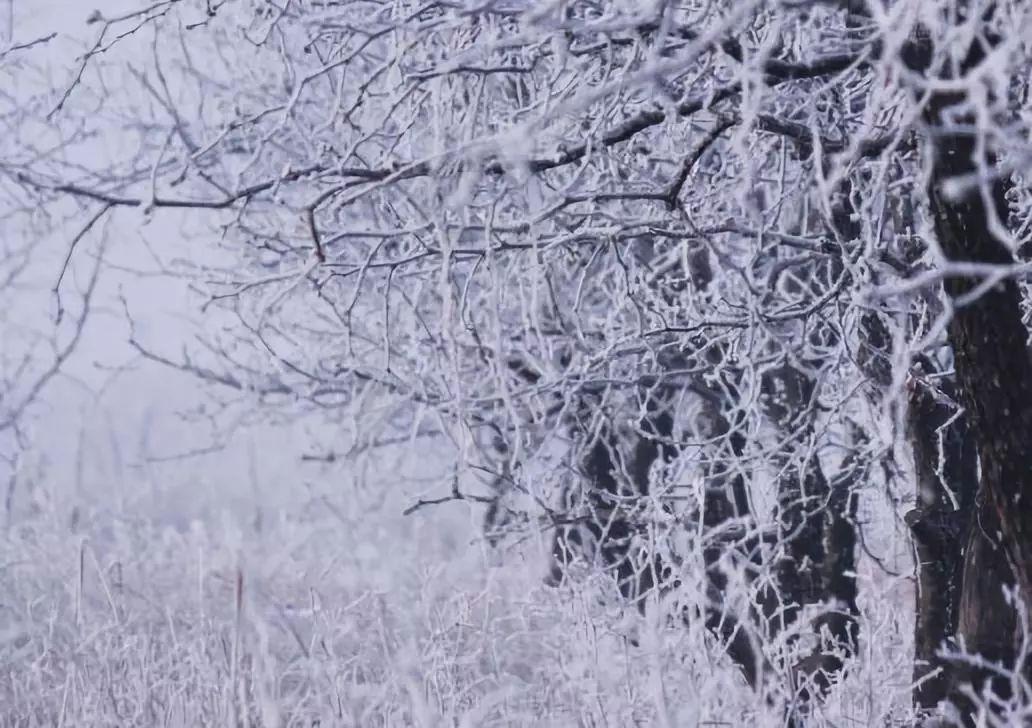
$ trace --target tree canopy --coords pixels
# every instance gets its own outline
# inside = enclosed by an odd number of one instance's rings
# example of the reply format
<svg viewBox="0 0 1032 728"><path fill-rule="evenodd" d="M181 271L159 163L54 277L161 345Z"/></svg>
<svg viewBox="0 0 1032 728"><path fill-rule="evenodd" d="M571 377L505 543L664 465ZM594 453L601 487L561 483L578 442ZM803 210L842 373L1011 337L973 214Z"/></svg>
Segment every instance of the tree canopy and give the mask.
<svg viewBox="0 0 1032 728"><path fill-rule="evenodd" d="M190 280L215 327L193 351L175 351L130 325L130 341L142 356L208 380L223 409L317 418L333 434L314 458L345 459L400 442L447 450L450 472L412 511L460 500L483 506L485 536L501 548L533 533L551 538L556 585L589 571L611 575L622 599L709 626L755 688L788 703L818 699L857 655L861 568L879 571L883 551L901 543L916 553L915 700L928 712L948 698L970 722L981 710L1016 720L1028 688L1020 648L1032 586L1032 469L1023 450L1032 435L1032 366L1027 354L1027 252L1032 226L1028 181L1032 12L1021 0L639 2L614 0L441 2L162 0L116 15L92 14L95 41L63 77L38 76L33 56L53 38L13 39L0 54L0 74L16 82L1 98L0 187L8 224L29 231L75 220L63 266L77 265L76 240L126 207L194 225L189 257L154 251L164 268ZM14 430L75 333L61 338L47 364L25 367L4 359L0 430ZM0 265L0 296L9 294L29 248L8 248ZM958 647L984 656L995 668L947 656Z"/></svg>

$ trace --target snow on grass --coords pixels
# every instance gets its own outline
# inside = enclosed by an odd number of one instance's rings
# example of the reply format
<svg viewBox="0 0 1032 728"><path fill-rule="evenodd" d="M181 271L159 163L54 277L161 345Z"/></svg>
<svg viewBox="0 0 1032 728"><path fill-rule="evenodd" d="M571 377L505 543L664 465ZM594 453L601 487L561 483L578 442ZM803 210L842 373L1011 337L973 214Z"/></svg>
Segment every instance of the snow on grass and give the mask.
<svg viewBox="0 0 1032 728"><path fill-rule="evenodd" d="M150 520L95 511L74 523L45 512L12 524L3 536L0 561L0 725L22 726L762 726L782 726L783 712L752 692L699 626L641 618L607 596L606 586L591 582L554 591L541 585L542 567L530 546L500 558L486 550L464 508L450 506L405 517L370 492L309 496L256 521L224 512L175 528ZM815 724L882 725L907 703L908 651L897 636L907 628L882 599L874 598L863 628L879 647L868 650L815 718Z"/></svg>

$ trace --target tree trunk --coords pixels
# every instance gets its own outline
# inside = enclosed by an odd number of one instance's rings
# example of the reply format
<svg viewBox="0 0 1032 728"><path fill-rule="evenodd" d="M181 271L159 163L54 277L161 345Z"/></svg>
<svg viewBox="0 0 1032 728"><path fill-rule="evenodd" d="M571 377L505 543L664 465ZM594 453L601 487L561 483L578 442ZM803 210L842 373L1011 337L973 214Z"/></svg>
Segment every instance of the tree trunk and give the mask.
<svg viewBox="0 0 1032 728"><path fill-rule="evenodd" d="M948 697L952 665L939 656L940 650L956 640L964 566L963 557L974 510L977 487L977 463L974 448L965 421L951 404L952 386L940 392L921 379L915 379L912 384L908 412L908 435L913 450L918 506L906 516L913 538L917 571L914 680L917 685L914 704L920 709L931 710ZM981 540L967 546L981 549Z"/></svg>
<svg viewBox="0 0 1032 728"><path fill-rule="evenodd" d="M947 332L954 352L958 388L981 465L977 513L964 554L964 571L958 632L968 650L1009 665L1014 662L1013 616L999 595L1014 577L1024 603L1032 606L1032 470L1025 454L1032 437L1032 368L1026 348L1028 334L1021 318L1019 291L1014 281L1008 278L980 291L978 279L948 278L944 288L956 308ZM950 180L982 178L997 171L993 154L979 150L976 133L958 123L974 121L964 108L956 108L968 101L964 92L941 92L933 94L924 112L929 131L932 167L928 193L934 233L947 260L1006 265L1014 263L1010 251L992 232L993 224L1002 224L1007 218L1004 181L997 179L952 195L945 191ZM988 48L976 40L960 67L962 75L981 63ZM930 66L931 50L917 41L908 61L924 70ZM997 529L1001 535L1002 548L992 549ZM1007 560L1015 567L1011 575Z"/></svg>
<svg viewBox="0 0 1032 728"><path fill-rule="evenodd" d="M971 303L956 309L948 331L954 349L958 382L978 448L982 472L982 488L999 518L1007 550L1017 567L1016 575L1025 599L1032 597L1032 473L1025 451L1032 439L1032 369L1026 349L1027 332L1022 322L1018 289L1013 279L998 283ZM974 139L951 134L940 139L930 195L937 237L949 259L1006 265L1014 263L1009 251L989 232L989 215L977 190L959 202L947 198L942 190L942 182L965 173L976 173L972 160ZM955 279L947 282L947 291L956 304L976 285L969 280ZM992 195L999 219L1006 220L1006 205L1001 184L995 184Z"/></svg>
<svg viewBox="0 0 1032 728"><path fill-rule="evenodd" d="M860 469L852 458L847 459L838 475L830 483L816 454L805 452L812 431L811 410L815 387L813 380L797 368L786 365L771 371L764 383L766 413L796 444L788 451L778 487L779 538L784 551L777 565L777 579L784 606L782 613L783 626L795 622L802 607L809 604L821 604L826 608L813 625L821 639L819 646L791 671L815 687L818 695L823 695L831 685L831 678L842 670L843 656L853 653L858 635L855 570L856 535L854 521L856 502L852 488Z"/></svg>
<svg viewBox="0 0 1032 728"><path fill-rule="evenodd" d="M1015 664L1017 639L1017 616L1013 607L1005 598L1004 587L1013 584L1014 578L1003 547L995 536L1001 531L996 509L984 492L980 493L968 531L967 543L964 550L962 585L958 614L957 634L966 649L977 653L986 660L1009 668ZM996 672L962 663L955 668L951 686L954 702L970 715L971 707L959 688L970 685L977 693L982 692L988 681L994 695L1005 700L1011 696L1010 680L1001 679Z"/></svg>

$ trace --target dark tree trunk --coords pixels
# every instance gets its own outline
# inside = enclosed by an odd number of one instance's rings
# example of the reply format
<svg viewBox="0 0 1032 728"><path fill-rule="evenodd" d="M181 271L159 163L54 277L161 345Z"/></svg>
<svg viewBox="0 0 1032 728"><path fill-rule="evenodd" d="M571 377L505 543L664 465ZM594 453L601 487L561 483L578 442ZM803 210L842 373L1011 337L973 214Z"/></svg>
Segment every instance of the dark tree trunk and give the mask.
<svg viewBox="0 0 1032 728"><path fill-rule="evenodd" d="M981 291L979 279L949 278L944 288L956 308L947 331L954 353L958 389L979 458L981 476L975 513L964 554L963 581L957 631L968 650L1010 666L1015 658L1014 612L1001 598L1002 589L1015 581L1024 604L1032 604L1032 469L1025 453L1032 438L1032 368L1026 348L1028 334L1021 320L1019 289L1013 280L1003 280ZM1006 265L1014 262L1008 248L992 233L993 225L1007 221L1005 183L998 179L955 194L945 192L948 181L995 173L996 165L992 153L979 151L974 130L961 128L959 122L971 123L964 92L934 93L925 110L932 166L928 195L934 232L947 260ZM919 39L910 45L906 59L913 69L928 70L932 56L928 44ZM960 67L961 76L981 62L987 50L982 41L975 41ZM955 680L980 680L980 676L961 670ZM997 531L1001 534L1002 548L994 548ZM963 707L958 690L952 691Z"/></svg>
<svg viewBox="0 0 1032 728"><path fill-rule="evenodd" d="M839 474L830 485L828 507L824 514L823 531L825 557L821 569L825 601L829 603L829 609L817 620L818 633L824 633L822 671L818 683L824 691L829 686L820 682L844 668L842 657L855 653L859 633L856 574L856 523L857 499L854 484L867 474L867 468L855 458L850 457L844 464Z"/></svg>
<svg viewBox="0 0 1032 728"><path fill-rule="evenodd" d="M939 657L940 651L954 641L957 635L964 561L963 557L973 513L977 488L977 464L975 450L964 420L952 402L953 387L940 391L916 376L912 381L908 413L908 435L912 446L917 484L917 507L906 516L913 538L917 571L914 680L918 687L915 694L915 706L929 711L948 697L952 664ZM981 549L981 541L972 545Z"/></svg>
<svg viewBox="0 0 1032 728"><path fill-rule="evenodd" d="M815 381L800 368L786 364L770 371L764 382L766 414L782 431L788 444L778 488L778 525L783 552L777 564L777 579L783 602L782 618L784 626L795 621L802 606L819 603L825 608L813 626L821 638L819 646L791 671L798 679L815 687L818 695L823 695L844 665L843 658L855 650L858 633L857 616L855 498L853 487L863 467L853 457L847 458L838 474L829 481L816 454L807 451L813 428ZM858 226L842 208L837 207L832 221L838 235L844 242L853 240L861 234ZM832 264L831 278L842 274L840 261Z"/></svg>
<svg viewBox="0 0 1032 728"><path fill-rule="evenodd" d="M995 537L1001 531L997 510L983 491L979 495L968 531L967 542L964 548L962 586L958 611L957 634L967 649L996 664L1012 667L1016 659L1017 631L1016 612L1004 597L1004 588L1015 582L1003 545ZM980 694L988 680L995 696L1005 700L1011 696L1010 681L1001 679L997 672L960 663L954 669L951 686L952 700L967 713L971 710L961 688L969 685Z"/></svg>
<svg viewBox="0 0 1032 728"><path fill-rule="evenodd" d="M744 475L732 469L745 455L746 442L744 436L733 428L728 419L719 410L719 401L712 400L708 419L723 437L723 446L717 452L716 463L708 469L702 511L703 531L699 536L704 540L703 555L707 581L707 604L704 617L707 628L721 639L728 654L739 667L750 686L757 688L762 684L764 670L768 669L757 635L756 627L769 610L768 600L772 595L762 589L758 597L759 605L745 614L737 614L727 609L725 596L728 580L724 567L724 557L730 552L735 553L739 562L756 562L760 552L756 536L748 531L755 526ZM744 527L745 539L738 537L724 528L732 522Z"/></svg>
<svg viewBox="0 0 1032 728"><path fill-rule="evenodd" d="M954 313L949 329L961 391L979 448L984 487L1000 517L1009 550L1019 567L1017 576L1025 594L1032 594L1032 472L1025 455L1032 431L1032 369L1026 348L1028 334L1021 319L1019 291L1013 279L999 282L970 302L963 301L976 285L973 281L953 278L945 285L952 299L961 306ZM1015 262L1007 249L991 234L989 214L977 190L958 201L947 198L941 187L946 180L965 174L976 174L974 140L962 135L945 135L939 138L930 197L936 234L943 249L950 260L1009 265ZM1006 220L1007 210L1002 184L996 183L991 194L997 220Z"/></svg>
<svg viewBox="0 0 1032 728"><path fill-rule="evenodd" d="M550 581L556 584L562 581L567 564L585 544L585 534L589 534L603 567L612 573L623 596L643 609L650 592L658 586L668 567L656 557L649 557L642 563L635 548L635 539L642 527L639 510L650 490L649 476L653 465L660 457L669 455L673 418L664 404L656 399L657 393L649 391L646 395L645 413L638 425L639 434L621 431L607 418L592 436L580 463L583 482L565 493L570 502L564 505L579 512L580 524L573 528L558 528L553 543L553 558Z"/></svg>
<svg viewBox="0 0 1032 728"><path fill-rule="evenodd" d="M982 488L989 504L995 509L1005 538L1006 550L1017 566L1016 576L1026 600L1032 596L1032 470L1025 454L1032 437L1032 369L1026 349L1027 332L1021 320L1020 299L1016 284L1011 279L997 284L971 302L962 301L977 284L955 278L947 283L947 291L955 302L967 303L955 311L948 332L954 350L958 382L978 451L982 472ZM948 200L940 188L945 180L975 170L970 158L974 152L974 139L957 136L940 137L930 196L936 234L948 259L1009 265L1014 262L1007 249L990 233L988 212L977 192L960 201ZM992 196L1001 220L1006 220L1006 206L1001 185L995 185Z"/></svg>
<svg viewBox="0 0 1032 728"><path fill-rule="evenodd" d="M781 471L778 480L778 522L781 551L776 571L784 606L782 612L784 626L795 622L802 607L820 601L824 595L821 567L825 556L823 533L824 514L829 502L829 486L815 453L807 452L811 431L814 382L796 367L786 364L768 372L763 382L765 412L781 432L786 444L784 452L778 454Z"/></svg>
<svg viewBox="0 0 1032 728"><path fill-rule="evenodd" d="M795 621L803 605L822 604L826 609L813 625L821 636L820 646L791 671L811 683L823 694L844 665L843 658L855 652L859 632L856 575L857 532L855 519L857 503L853 485L866 469L853 455L846 459L840 471L829 482L817 454L805 451L812 437L815 411L815 381L802 367L787 363L766 373L763 383L765 413L782 432L788 446L782 456L782 470L778 485L778 529L783 551L776 568L779 589L783 600L782 627ZM837 191L827 223L837 241L839 253L812 268L810 276L830 282L849 275L841 254L859 241L863 231L850 199L852 188L847 175ZM833 328L820 328L807 334L815 339L819 348L839 335ZM887 379L891 368L881 359L874 367ZM850 13L859 8L861 3L849 3ZM819 369L821 362L809 362L814 369ZM858 352L871 360L870 352Z"/></svg>
<svg viewBox="0 0 1032 728"><path fill-rule="evenodd" d="M829 487L816 457L809 457L799 464L788 464L780 479L778 489L779 523L783 552L777 566L778 583L785 606L783 612L786 625L795 622L802 607L819 602L825 596L821 575L821 568L825 555L823 536L823 512L829 501Z"/></svg>

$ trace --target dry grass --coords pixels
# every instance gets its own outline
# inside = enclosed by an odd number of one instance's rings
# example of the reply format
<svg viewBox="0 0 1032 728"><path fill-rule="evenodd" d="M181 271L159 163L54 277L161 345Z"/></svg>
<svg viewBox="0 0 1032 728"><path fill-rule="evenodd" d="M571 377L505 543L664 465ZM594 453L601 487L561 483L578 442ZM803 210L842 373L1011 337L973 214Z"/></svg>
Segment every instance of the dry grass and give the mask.
<svg viewBox="0 0 1032 728"><path fill-rule="evenodd" d="M231 516L213 517L176 529L137 519L98 514L71 530L64 519L41 514L13 525L4 536L0 570L0 724L14 726L605 726L782 725L782 712L750 691L701 629L642 621L605 597L605 585L592 584L556 591L544 588L531 550L509 553L503 565L477 541L470 520L458 507L403 518L399 509L371 503L356 495L329 501L309 496L307 501L244 528ZM832 725L882 725L906 703L907 652L898 635L906 629L882 598L873 598L864 628L874 641L814 723Z"/></svg>

